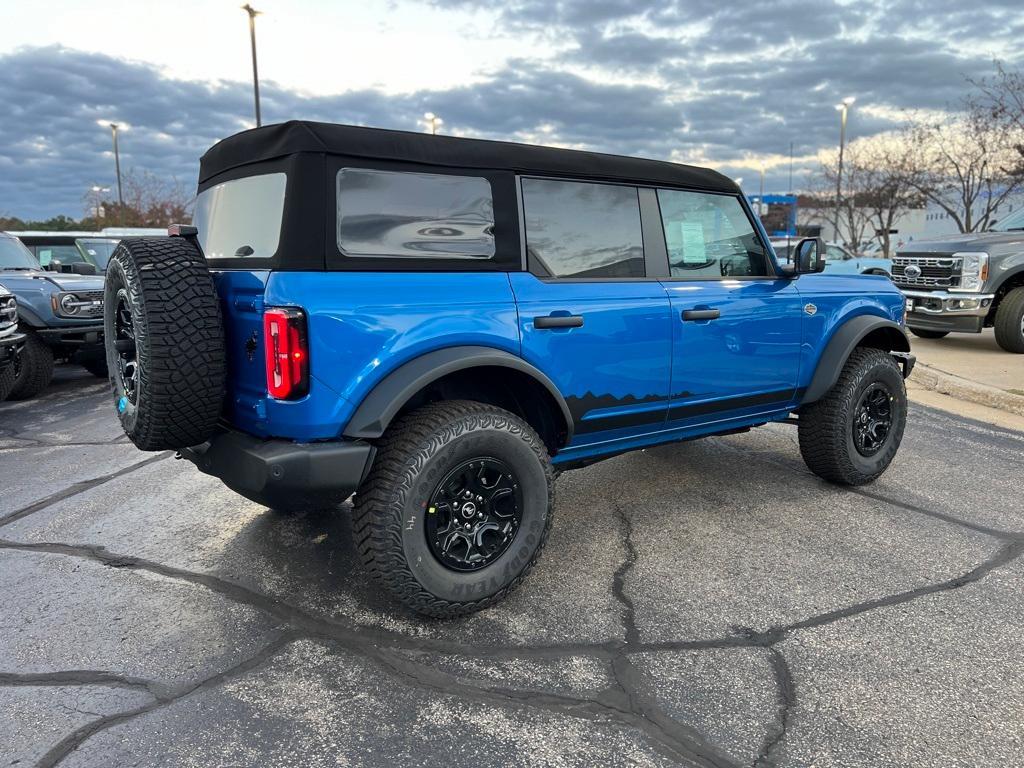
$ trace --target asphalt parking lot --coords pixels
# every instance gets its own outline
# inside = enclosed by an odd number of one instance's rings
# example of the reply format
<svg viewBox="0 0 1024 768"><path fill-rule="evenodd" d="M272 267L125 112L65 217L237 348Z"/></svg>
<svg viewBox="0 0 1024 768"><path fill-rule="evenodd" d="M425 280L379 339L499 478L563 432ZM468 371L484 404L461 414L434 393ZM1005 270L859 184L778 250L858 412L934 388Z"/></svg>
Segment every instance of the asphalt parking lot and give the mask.
<svg viewBox="0 0 1024 768"><path fill-rule="evenodd" d="M537 569L517 592L494 609L454 622L424 621L400 610L364 579L353 550L347 512L286 518L247 501L167 454L140 454L122 437L103 383L67 368L41 399L0 405L0 765L123 766L873 766L1003 766L1024 764L1024 558L1024 509L1020 487L1024 435L914 405L901 453L881 481L858 491L829 486L810 474L799 459L794 428L783 425L628 455L561 476L552 538Z"/></svg>

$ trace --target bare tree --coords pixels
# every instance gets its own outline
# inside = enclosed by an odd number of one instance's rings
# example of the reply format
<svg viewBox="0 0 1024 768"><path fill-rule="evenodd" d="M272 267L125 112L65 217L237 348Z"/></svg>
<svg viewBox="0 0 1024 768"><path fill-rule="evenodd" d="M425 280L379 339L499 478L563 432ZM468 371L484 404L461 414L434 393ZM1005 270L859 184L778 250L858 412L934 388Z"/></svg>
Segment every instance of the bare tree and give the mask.
<svg viewBox="0 0 1024 768"><path fill-rule="evenodd" d="M124 226L161 228L173 223L191 221L191 209L194 199L177 179L164 179L146 171L131 169L123 177L124 210L120 210L117 200L89 200L90 207L87 213L95 215L96 211L102 209L107 221L122 221Z"/></svg>
<svg viewBox="0 0 1024 768"><path fill-rule="evenodd" d="M1019 156L1024 159L1024 71L1012 71L1007 69L1003 63L996 61L995 66L995 74L988 78L968 81L975 87L976 92L969 97L967 102L970 110L975 113L989 118L1006 129L1011 143Z"/></svg>
<svg viewBox="0 0 1024 768"><path fill-rule="evenodd" d="M910 209L923 207L925 200L914 184L921 172L915 161L916 154L900 135L881 135L857 148L856 158L859 189L854 203L870 223L881 242L883 254L891 256L891 232Z"/></svg>
<svg viewBox="0 0 1024 768"><path fill-rule="evenodd" d="M991 119L990 115L973 109L939 123L920 123L908 129L907 140L918 156L912 162L917 169L912 177L912 184L923 196L946 212L961 232L982 231L993 223L996 211L1007 198L1024 189L1024 165L1015 145L1013 131Z"/></svg>
<svg viewBox="0 0 1024 768"><path fill-rule="evenodd" d="M844 156L841 199L836 201L834 193L837 184L838 164L838 156L823 161L816 182L813 186L815 197L822 201L824 208L818 213L823 217L827 216L828 220L834 221L838 228L835 236L838 240L856 247L863 239L869 224L867 214L857 205L857 199L862 195L864 181L858 156L860 151L857 144L851 143L846 149ZM839 206L837 217L836 212L837 201Z"/></svg>

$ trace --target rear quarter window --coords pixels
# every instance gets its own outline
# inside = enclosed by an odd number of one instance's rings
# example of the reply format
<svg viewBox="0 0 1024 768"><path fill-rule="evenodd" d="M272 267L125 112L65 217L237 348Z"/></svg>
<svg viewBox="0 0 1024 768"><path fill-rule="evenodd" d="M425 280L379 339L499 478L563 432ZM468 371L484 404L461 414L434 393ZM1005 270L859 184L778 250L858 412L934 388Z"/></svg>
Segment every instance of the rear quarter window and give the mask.
<svg viewBox="0 0 1024 768"><path fill-rule="evenodd" d="M238 258L269 258L275 255L279 245L285 201L287 175L283 173L272 173L236 179L218 184L201 192L197 198L193 220L205 256L209 259Z"/></svg>
<svg viewBox="0 0 1024 768"><path fill-rule="evenodd" d="M336 177L337 205L337 246L344 255L358 257L456 259L490 259L495 255L493 194L489 180L480 177L353 168L341 168Z"/></svg>

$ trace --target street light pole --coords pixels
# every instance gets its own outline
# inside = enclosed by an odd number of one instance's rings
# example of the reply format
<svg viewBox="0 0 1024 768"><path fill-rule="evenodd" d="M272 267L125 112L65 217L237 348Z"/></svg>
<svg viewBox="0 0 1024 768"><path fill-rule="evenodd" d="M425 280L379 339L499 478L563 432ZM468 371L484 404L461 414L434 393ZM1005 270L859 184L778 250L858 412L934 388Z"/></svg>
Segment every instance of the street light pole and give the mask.
<svg viewBox="0 0 1024 768"><path fill-rule="evenodd" d="M119 206L118 215L119 225L123 224L123 217L124 207L122 181L119 157L118 134L119 125L112 122L109 125L112 133L113 147L114 153Z"/></svg>
<svg viewBox="0 0 1024 768"><path fill-rule="evenodd" d="M255 17L261 13L248 4L241 7L248 13L251 44L253 79L255 110L256 126L261 127L261 117L258 70L257 63L257 54L255 30Z"/></svg>
<svg viewBox="0 0 1024 768"><path fill-rule="evenodd" d="M431 112L428 112L423 116L430 126L432 135L436 135L438 126L444 122L440 117Z"/></svg>
<svg viewBox="0 0 1024 768"><path fill-rule="evenodd" d="M847 97L839 104L835 108L841 112L840 138L837 175L835 214L835 220L834 224L837 241L841 241L839 229L840 214L842 190L841 188L846 136L846 128L849 109L855 101L855 97Z"/></svg>

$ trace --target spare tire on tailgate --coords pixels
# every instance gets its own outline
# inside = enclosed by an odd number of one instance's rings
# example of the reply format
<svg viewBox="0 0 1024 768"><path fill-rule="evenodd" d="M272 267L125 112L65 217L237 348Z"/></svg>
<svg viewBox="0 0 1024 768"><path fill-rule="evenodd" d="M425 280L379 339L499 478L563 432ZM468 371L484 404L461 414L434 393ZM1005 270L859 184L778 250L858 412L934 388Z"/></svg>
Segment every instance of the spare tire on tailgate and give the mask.
<svg viewBox="0 0 1024 768"><path fill-rule="evenodd" d="M122 240L112 255L106 273L104 300L104 334L107 363L118 415L125 432L139 449L151 451L182 448L206 442L213 434L222 410L226 371L225 341L218 298L209 270L197 244L184 237L130 238Z"/></svg>

